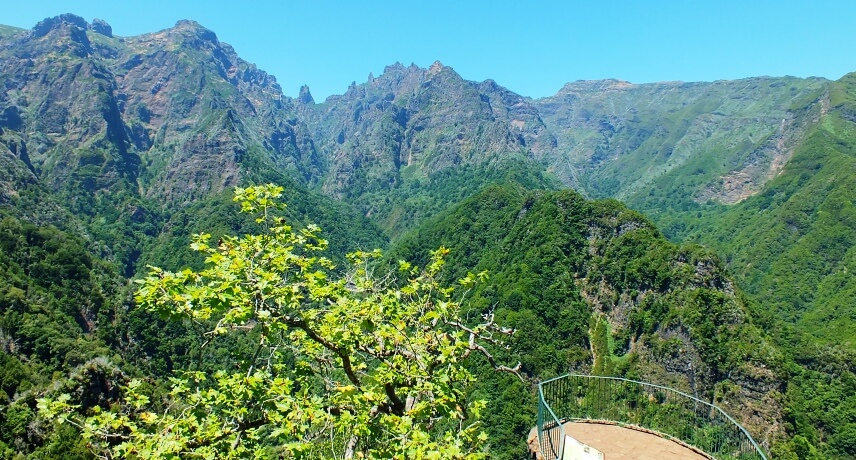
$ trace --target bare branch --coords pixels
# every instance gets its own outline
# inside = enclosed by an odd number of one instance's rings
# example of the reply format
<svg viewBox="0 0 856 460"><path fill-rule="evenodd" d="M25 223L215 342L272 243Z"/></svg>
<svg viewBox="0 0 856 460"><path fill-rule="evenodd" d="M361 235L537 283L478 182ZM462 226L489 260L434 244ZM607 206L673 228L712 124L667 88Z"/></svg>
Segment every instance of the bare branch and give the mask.
<svg viewBox="0 0 856 460"><path fill-rule="evenodd" d="M472 351L476 351L482 354L496 371L512 373L519 378L522 383L526 381L520 370L522 365L519 361L514 367L509 367L498 363L493 355L484 346L477 342L477 340L483 341L495 345L502 345L502 342L492 337L490 333L495 332L505 335L511 335L516 331L512 329L500 327L495 325L493 312L482 315L486 322L473 327L467 327L459 321L453 321L447 320L444 322L448 325L464 331L469 334L468 348L462 358L468 357ZM482 331L489 331L488 335Z"/></svg>

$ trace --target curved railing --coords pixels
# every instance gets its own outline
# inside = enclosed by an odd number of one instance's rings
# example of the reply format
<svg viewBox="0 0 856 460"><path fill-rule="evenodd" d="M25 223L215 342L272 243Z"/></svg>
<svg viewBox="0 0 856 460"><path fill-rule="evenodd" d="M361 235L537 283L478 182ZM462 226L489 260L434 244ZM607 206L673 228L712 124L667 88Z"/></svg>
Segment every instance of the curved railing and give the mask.
<svg viewBox="0 0 856 460"><path fill-rule="evenodd" d="M679 441L706 453L716 459L767 460L766 455L744 428L719 407L674 389L648 383L613 377L570 374L539 383L538 438L540 450L545 460L561 459L564 436L564 423L578 421L598 421L642 428Z"/></svg>

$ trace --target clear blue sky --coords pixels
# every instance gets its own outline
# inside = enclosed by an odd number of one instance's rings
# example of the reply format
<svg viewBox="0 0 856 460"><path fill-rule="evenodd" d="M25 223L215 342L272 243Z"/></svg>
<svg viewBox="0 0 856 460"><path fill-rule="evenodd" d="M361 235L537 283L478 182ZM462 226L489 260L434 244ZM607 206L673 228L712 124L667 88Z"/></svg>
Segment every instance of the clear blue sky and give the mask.
<svg viewBox="0 0 856 460"><path fill-rule="evenodd" d="M370 71L378 76L386 65L398 62L426 67L438 59L468 79L479 81L490 78L520 94L537 98L553 94L566 82L582 79L617 78L637 83L667 80L706 81L764 75L822 76L833 80L856 69L856 0L774 1L761 0L575 1L448 1L444 0L335 2L323 0L304 1L124 0L71 2L55 0L0 0L0 23L29 29L43 18L67 12L78 14L90 22L96 17L111 23L115 35L130 36L172 27L178 19L191 19L214 31L222 41L232 44L240 56L276 76L286 94L295 97L301 84L309 84L316 101L343 92L352 81L365 82Z"/></svg>

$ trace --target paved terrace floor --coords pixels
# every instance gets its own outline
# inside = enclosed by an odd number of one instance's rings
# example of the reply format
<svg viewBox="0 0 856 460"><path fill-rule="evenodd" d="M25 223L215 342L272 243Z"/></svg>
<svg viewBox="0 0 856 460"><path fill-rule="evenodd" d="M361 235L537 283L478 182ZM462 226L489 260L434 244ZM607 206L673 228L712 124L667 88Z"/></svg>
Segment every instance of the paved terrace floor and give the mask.
<svg viewBox="0 0 856 460"><path fill-rule="evenodd" d="M615 425L592 423L565 423L565 432L575 439L598 450L604 454L604 460L709 460L709 458L685 446L654 434ZM537 440L534 445L537 446Z"/></svg>
<svg viewBox="0 0 856 460"><path fill-rule="evenodd" d="M602 452L605 460L708 460L708 458L676 442L663 438L658 435L613 425L590 423L566 423L565 432L573 438Z"/></svg>

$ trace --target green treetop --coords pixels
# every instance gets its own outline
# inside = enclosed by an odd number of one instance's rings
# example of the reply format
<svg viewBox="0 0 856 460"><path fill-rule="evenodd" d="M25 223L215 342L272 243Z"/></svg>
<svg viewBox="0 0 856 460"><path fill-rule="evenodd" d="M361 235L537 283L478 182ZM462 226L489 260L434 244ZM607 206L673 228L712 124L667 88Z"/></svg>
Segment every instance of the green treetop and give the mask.
<svg viewBox="0 0 856 460"><path fill-rule="evenodd" d="M281 188L270 185L235 189L243 212L255 213L266 230L262 234L223 238L211 245L208 234L195 235L192 248L207 255L205 270L173 273L152 266L135 296L139 307L204 326L208 340L240 333L254 342L232 368L210 373L194 371L172 379L172 389L156 411L136 379L125 388L124 404L106 410L96 407L82 415L67 395L39 400L44 415L79 426L95 453L106 458L236 458L259 457L314 458L435 458L472 459L485 457L485 436L477 422L484 401L467 401L465 389L475 378L462 364L472 352L485 356L498 370L516 371L496 364L485 346L509 331L496 326L488 315L480 325L467 325L458 317L464 292L438 285L435 276L444 263L445 248L435 251L427 267L420 269L401 261L399 275L374 276L368 262L380 252L350 254L346 274L336 277L331 261L317 254L327 246L314 225L297 231L276 216ZM469 275L458 282L465 292L484 274Z"/></svg>

